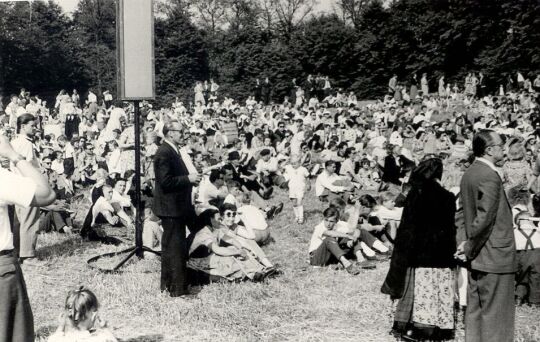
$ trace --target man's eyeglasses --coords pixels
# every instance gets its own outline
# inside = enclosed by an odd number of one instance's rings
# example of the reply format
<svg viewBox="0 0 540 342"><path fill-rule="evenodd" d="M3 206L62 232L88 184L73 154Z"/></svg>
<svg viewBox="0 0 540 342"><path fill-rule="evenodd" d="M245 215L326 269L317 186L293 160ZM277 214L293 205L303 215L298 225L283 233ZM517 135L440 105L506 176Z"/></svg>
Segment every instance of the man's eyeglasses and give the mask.
<svg viewBox="0 0 540 342"><path fill-rule="evenodd" d="M229 212L225 213L225 216L228 217L236 217L237 215L237 213L235 212Z"/></svg>

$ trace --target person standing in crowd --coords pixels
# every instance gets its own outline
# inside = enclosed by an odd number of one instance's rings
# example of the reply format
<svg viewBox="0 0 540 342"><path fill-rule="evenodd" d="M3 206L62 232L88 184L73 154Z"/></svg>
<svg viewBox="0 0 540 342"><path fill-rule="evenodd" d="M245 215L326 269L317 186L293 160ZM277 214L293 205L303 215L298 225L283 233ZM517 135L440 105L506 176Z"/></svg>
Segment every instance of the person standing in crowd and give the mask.
<svg viewBox="0 0 540 342"><path fill-rule="evenodd" d="M36 258L35 254L36 250L37 236L39 228L39 215L40 211L39 207L27 207L17 206L15 209L18 223L15 227L17 245L19 256L24 264L38 266L42 264ZM17 118L17 130L18 136L12 142L13 149L35 167L38 167L38 162L33 141L36 127L35 117L30 114L23 114ZM12 164L11 170L16 173L18 172L16 165Z"/></svg>
<svg viewBox="0 0 540 342"><path fill-rule="evenodd" d="M17 256L14 252L13 236L11 232L8 210L8 205L14 205L26 207L32 206L37 207L50 205L55 199L55 194L46 178L39 169L14 150L5 136L0 135L0 157L8 159L17 171L16 173L0 168L0 298L2 306L0 313L0 341L34 342L34 333L33 316L27 293L24 279Z"/></svg>
<svg viewBox="0 0 540 342"><path fill-rule="evenodd" d="M388 90L389 94L393 95L395 93L397 85L397 76L398 75L394 74L389 81L388 86Z"/></svg>
<svg viewBox="0 0 540 342"><path fill-rule="evenodd" d="M260 80L257 77L253 91L253 94L255 98L255 100L258 104L261 100L262 92Z"/></svg>
<svg viewBox="0 0 540 342"><path fill-rule="evenodd" d="M410 88L409 96L411 102L415 101L416 98L418 94L418 82L416 73L414 73L411 78L410 83L411 81Z"/></svg>
<svg viewBox="0 0 540 342"><path fill-rule="evenodd" d="M445 98L447 96L445 88L445 84L444 75L442 75L439 79L439 85L438 89L439 95L441 98Z"/></svg>
<svg viewBox="0 0 540 342"><path fill-rule="evenodd" d="M429 95L429 86L427 78L427 73L423 73L422 76L421 80L421 84L422 96L426 96Z"/></svg>
<svg viewBox="0 0 540 342"><path fill-rule="evenodd" d="M153 211L162 221L163 228L161 266L161 291L168 291L171 297L188 295L187 263L188 249L186 235L186 226L190 225L190 231L195 232L193 225L195 216L195 211L192 199L192 190L200 181L200 176L197 172L188 154L183 148L185 144L184 133L186 129L178 122L174 121L167 124L163 127L164 141L157 151L154 158L155 183Z"/></svg>
<svg viewBox="0 0 540 342"><path fill-rule="evenodd" d="M267 105L269 104L271 100L272 90L272 85L268 77L266 77L261 87L262 98L265 105Z"/></svg>
<svg viewBox="0 0 540 342"><path fill-rule="evenodd" d="M422 161L413 171L410 178L411 189L407 195L401 221L396 235L390 267L381 291L395 299L399 299L394 318L393 333L399 336L403 335L412 339L446 340L454 338L455 327L454 316L454 268L456 264L454 257L456 246L456 232L454 220L456 209L455 196L440 184L443 173L443 161L437 157Z"/></svg>
<svg viewBox="0 0 540 342"><path fill-rule="evenodd" d="M495 166L504 160L504 142L498 133L482 129L473 139L472 145L475 161L465 172L461 181L460 192L463 211L466 240L459 244L456 255L460 260L469 262L470 266L468 275L467 308L465 319L465 336L467 342L486 342L490 341L507 342L513 341L515 312L514 299L514 274L517 270L516 249L513 232L512 215L511 209L505 193L499 170Z"/></svg>

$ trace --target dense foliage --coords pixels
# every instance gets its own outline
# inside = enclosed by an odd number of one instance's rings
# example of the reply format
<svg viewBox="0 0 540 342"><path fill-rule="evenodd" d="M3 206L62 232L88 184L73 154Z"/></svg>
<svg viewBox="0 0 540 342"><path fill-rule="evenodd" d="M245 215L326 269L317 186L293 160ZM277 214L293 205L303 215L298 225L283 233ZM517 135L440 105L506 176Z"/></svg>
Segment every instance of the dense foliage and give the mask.
<svg viewBox="0 0 540 342"><path fill-rule="evenodd" d="M221 93L242 99L251 94L255 79L269 77L273 85L273 96L276 101L291 92L293 77L299 85L310 74L329 75L333 86L354 90L361 99L379 96L385 91L388 80L394 72L405 84L414 73L428 73L432 89L436 88L438 78L444 74L447 81L462 83L466 72L483 72L489 88L493 90L519 71L532 80L540 70L540 2L536 0L398 0L382 2L378 0L340 0L334 13L316 13L311 10L312 0L249 1L245 0L156 0L156 86L159 100L169 100L175 96L190 101L194 81L214 78L221 86ZM115 0L81 0L72 16L65 15L55 2L0 2L0 94L16 93L22 86L36 93L52 94L62 88L69 90L76 88L83 92L92 87L100 92L106 89L115 92Z"/></svg>

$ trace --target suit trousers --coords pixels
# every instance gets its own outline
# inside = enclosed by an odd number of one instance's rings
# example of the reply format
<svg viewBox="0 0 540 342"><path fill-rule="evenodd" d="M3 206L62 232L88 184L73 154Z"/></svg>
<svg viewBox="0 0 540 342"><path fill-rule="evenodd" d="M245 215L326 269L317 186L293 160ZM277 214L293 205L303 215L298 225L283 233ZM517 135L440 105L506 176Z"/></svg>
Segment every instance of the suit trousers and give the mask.
<svg viewBox="0 0 540 342"><path fill-rule="evenodd" d="M2 303L0 310L0 341L34 342L34 330L33 315L28 297L25 283L19 263L13 252L4 252L0 257L0 303Z"/></svg>
<svg viewBox="0 0 540 342"><path fill-rule="evenodd" d="M37 240L37 236L39 229L40 207L31 207L27 208L15 206L16 222L14 226L14 238L15 247L18 251L19 257L24 258L35 257Z"/></svg>
<svg viewBox="0 0 540 342"><path fill-rule="evenodd" d="M514 298L514 283L515 273L500 274L488 273L470 269L468 277L467 306L465 320L465 338L466 342L511 342L514 338L515 311Z"/></svg>
<svg viewBox="0 0 540 342"><path fill-rule="evenodd" d="M186 219L182 218L161 217L163 229L162 242L161 269L161 290L169 292L170 296L175 297L183 295L188 293L187 265L188 253L188 249L186 235Z"/></svg>

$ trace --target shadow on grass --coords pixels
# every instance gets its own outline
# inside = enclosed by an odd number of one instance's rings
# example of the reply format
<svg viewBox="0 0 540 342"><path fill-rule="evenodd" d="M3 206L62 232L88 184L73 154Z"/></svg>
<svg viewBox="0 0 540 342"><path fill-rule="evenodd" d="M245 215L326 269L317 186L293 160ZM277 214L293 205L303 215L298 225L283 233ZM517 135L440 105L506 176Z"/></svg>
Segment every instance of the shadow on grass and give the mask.
<svg viewBox="0 0 540 342"><path fill-rule="evenodd" d="M164 340L163 336L159 334L154 334L152 335L145 335L127 339L119 339L119 342L159 342Z"/></svg>
<svg viewBox="0 0 540 342"><path fill-rule="evenodd" d="M324 204L321 204L320 208L318 210L317 208L305 210L304 212L304 216L306 216L316 214L320 214L324 211L323 210L328 206Z"/></svg>
<svg viewBox="0 0 540 342"><path fill-rule="evenodd" d="M50 259L62 256L74 255L75 253L80 254L84 251L90 249L95 249L100 246L100 242L87 242L82 240L80 236L74 235L65 239L53 244L47 245L43 247L37 249L37 253L39 258L44 259Z"/></svg>

